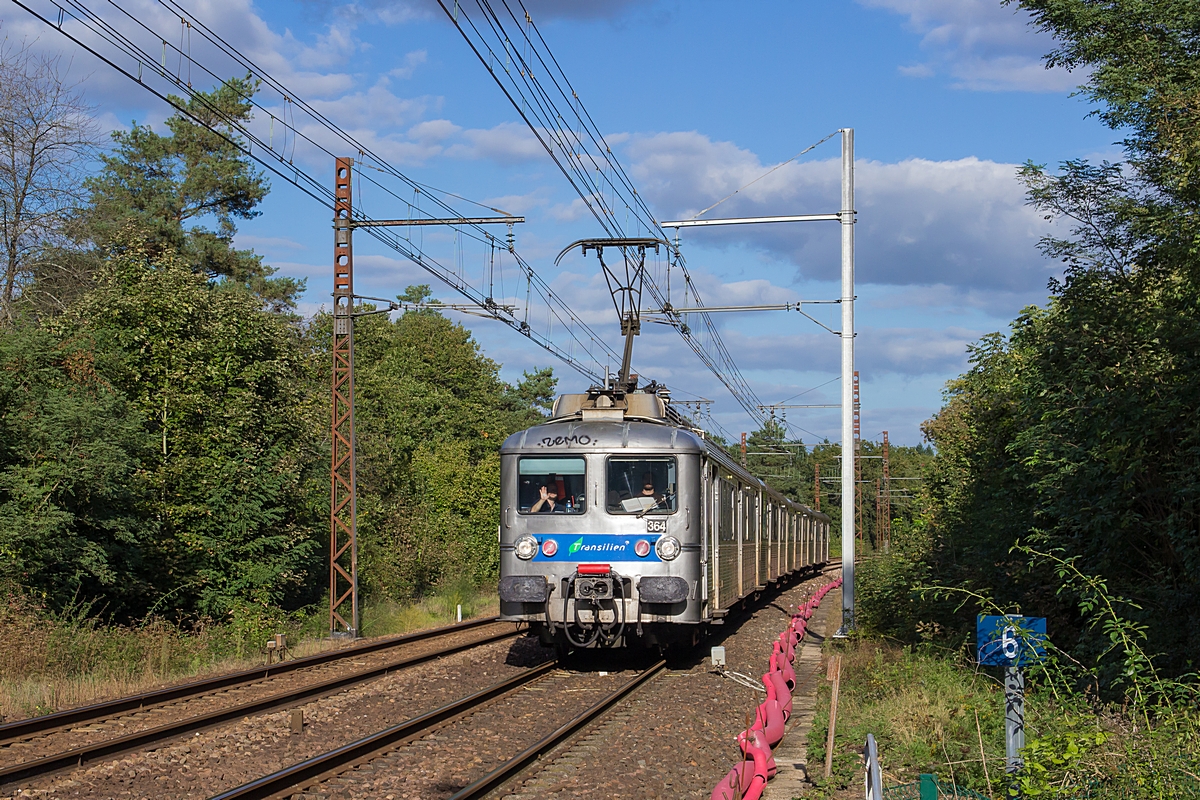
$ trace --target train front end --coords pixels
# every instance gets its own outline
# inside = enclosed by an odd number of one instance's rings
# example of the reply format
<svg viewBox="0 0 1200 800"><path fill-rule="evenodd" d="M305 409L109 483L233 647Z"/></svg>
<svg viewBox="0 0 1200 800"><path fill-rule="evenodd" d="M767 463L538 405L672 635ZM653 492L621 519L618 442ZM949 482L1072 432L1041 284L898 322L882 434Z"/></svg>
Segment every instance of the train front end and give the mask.
<svg viewBox="0 0 1200 800"><path fill-rule="evenodd" d="M527 622L545 644L561 650L642 645L663 647L679 641L694 641L706 616L700 490L702 443L691 431L666 423L664 401L651 393L595 394L561 396L550 422L512 435L501 448L500 593L501 619Z"/></svg>

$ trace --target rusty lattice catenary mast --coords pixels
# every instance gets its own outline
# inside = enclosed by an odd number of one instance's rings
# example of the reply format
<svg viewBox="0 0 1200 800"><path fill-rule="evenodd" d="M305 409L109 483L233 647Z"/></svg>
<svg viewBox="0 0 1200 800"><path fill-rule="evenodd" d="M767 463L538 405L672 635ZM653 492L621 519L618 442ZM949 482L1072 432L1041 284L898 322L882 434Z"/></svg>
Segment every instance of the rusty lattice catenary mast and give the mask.
<svg viewBox="0 0 1200 800"><path fill-rule="evenodd" d="M333 332L332 337L331 475L330 578L330 635L357 636L359 621L357 559L356 472L355 457L353 346L353 304L352 199L351 194L352 158L337 158L335 163Z"/></svg>

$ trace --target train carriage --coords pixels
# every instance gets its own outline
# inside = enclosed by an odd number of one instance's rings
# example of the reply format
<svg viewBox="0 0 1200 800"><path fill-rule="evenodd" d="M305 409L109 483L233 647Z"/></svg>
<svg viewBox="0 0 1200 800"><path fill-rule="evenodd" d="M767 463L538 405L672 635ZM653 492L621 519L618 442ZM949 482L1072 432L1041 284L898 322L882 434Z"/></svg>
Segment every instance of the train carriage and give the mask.
<svg viewBox="0 0 1200 800"><path fill-rule="evenodd" d="M528 622L545 643L561 649L639 645L660 647L697 640L707 625L720 621L734 605L772 583L823 567L829 551L829 518L781 495L750 474L673 410L667 399L652 388L624 393L599 389L558 398L548 422L511 435L501 448L500 593L501 619Z"/></svg>

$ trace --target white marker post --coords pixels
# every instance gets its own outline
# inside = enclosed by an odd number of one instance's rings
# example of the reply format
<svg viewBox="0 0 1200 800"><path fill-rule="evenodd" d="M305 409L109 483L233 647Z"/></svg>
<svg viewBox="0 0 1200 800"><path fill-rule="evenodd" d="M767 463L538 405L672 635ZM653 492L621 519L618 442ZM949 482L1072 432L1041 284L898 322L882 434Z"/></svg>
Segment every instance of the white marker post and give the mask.
<svg viewBox="0 0 1200 800"><path fill-rule="evenodd" d="M1023 762L1019 751L1025 746L1024 725L1024 711L1023 706L1025 681L1021 667L1005 667L1004 678L1005 710L1006 775L1014 776L1023 768Z"/></svg>
<svg viewBox="0 0 1200 800"><path fill-rule="evenodd" d="M1015 775L1024 766L1019 752L1024 746L1024 676L1020 664L1020 646L1017 629L1013 626L1009 626L1004 629L1001 640L1001 652L1003 657L1009 664L1004 671L1005 713L1006 775Z"/></svg>

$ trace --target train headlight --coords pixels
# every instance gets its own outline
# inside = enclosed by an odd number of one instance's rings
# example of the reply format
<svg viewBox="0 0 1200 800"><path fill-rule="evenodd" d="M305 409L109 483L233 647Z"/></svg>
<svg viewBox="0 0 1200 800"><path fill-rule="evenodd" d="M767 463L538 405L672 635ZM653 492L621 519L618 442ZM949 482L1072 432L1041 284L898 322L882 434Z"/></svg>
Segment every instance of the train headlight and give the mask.
<svg viewBox="0 0 1200 800"><path fill-rule="evenodd" d="M656 541L655 545L655 549L660 559L664 561L670 561L676 558L681 551L681 546L678 540L671 536L663 536Z"/></svg>
<svg viewBox="0 0 1200 800"><path fill-rule="evenodd" d="M523 535L516 540L515 545L515 552L518 558L524 560L531 560L538 551L538 544L535 538L529 535Z"/></svg>
<svg viewBox="0 0 1200 800"><path fill-rule="evenodd" d="M553 557L557 552L558 547L557 542L553 539L548 538L541 544L541 550L544 556L548 558Z"/></svg>

